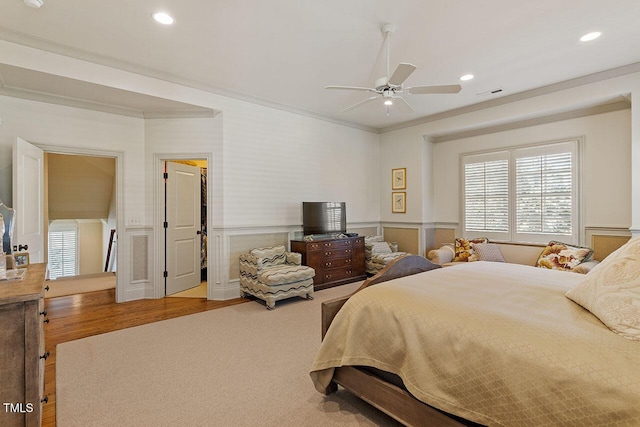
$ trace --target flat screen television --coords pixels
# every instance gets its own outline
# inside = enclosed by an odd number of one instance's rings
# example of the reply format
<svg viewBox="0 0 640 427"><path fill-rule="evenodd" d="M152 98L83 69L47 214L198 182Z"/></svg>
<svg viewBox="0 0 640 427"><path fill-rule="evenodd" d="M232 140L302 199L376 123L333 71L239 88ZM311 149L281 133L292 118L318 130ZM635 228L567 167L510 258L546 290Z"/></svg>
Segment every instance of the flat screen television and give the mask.
<svg viewBox="0 0 640 427"><path fill-rule="evenodd" d="M303 231L304 235L321 234L346 233L346 202L303 202Z"/></svg>

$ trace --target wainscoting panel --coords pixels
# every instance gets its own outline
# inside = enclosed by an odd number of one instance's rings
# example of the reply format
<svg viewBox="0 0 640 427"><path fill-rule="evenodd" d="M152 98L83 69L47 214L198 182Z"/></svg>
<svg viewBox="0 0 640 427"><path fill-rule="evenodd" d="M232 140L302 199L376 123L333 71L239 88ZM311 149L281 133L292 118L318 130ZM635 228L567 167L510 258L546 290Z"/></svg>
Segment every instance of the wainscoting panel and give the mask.
<svg viewBox="0 0 640 427"><path fill-rule="evenodd" d="M123 268L119 268L118 275L124 274L125 280L125 300L128 301L144 298L154 298L155 294L153 278L152 260L153 236L153 228L135 228L131 227L124 230L124 236L120 236L119 240L126 243L119 245L119 249L125 251L125 258L127 262L128 271L123 271Z"/></svg>
<svg viewBox="0 0 640 427"><path fill-rule="evenodd" d="M428 249L436 249L447 243L454 243L455 238L456 230L455 228L436 228L434 231L434 244Z"/></svg>
<svg viewBox="0 0 640 427"><path fill-rule="evenodd" d="M380 234L379 227L375 226L370 226L372 227L360 227L348 228L348 232L353 233L358 233L360 237L361 236L374 236Z"/></svg>
<svg viewBox="0 0 640 427"><path fill-rule="evenodd" d="M586 237L587 245L594 249L593 259L601 261L614 251L626 243L631 237L631 233L628 229L620 228L590 227L586 227Z"/></svg>
<svg viewBox="0 0 640 427"><path fill-rule="evenodd" d="M229 235L229 280L239 280L239 256L255 248L267 247L279 245L283 245L289 249L289 232L272 232L268 233L233 235Z"/></svg>
<svg viewBox="0 0 640 427"><path fill-rule="evenodd" d="M135 235L131 237L132 257L132 283L149 280L148 244L149 238L145 235Z"/></svg>
<svg viewBox="0 0 640 427"><path fill-rule="evenodd" d="M405 228L384 226L383 231L384 241L398 242L398 250L404 252L415 254L420 254L420 228Z"/></svg>

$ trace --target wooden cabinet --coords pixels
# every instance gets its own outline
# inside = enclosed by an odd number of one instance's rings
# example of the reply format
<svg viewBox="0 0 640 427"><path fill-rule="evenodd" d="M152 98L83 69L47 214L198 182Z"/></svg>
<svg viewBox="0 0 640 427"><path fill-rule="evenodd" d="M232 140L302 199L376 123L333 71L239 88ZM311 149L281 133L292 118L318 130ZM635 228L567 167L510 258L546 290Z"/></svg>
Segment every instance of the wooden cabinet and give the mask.
<svg viewBox="0 0 640 427"><path fill-rule="evenodd" d="M314 290L319 290L330 287L366 279L365 266L364 237L352 237L310 241L291 240L291 251L302 253L302 264L315 268Z"/></svg>
<svg viewBox="0 0 640 427"><path fill-rule="evenodd" d="M0 409L0 426L41 426L41 408L44 389L44 364L46 352L44 348L44 290L45 264L32 264L28 268L25 278L20 281L0 281L0 394L3 405Z"/></svg>

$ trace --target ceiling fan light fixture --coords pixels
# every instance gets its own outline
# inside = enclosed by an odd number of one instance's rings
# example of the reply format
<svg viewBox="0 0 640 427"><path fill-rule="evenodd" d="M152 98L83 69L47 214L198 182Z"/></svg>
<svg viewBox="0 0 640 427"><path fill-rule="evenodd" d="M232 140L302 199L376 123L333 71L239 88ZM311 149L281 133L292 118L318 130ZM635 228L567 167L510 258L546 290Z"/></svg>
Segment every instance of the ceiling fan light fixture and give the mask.
<svg viewBox="0 0 640 427"><path fill-rule="evenodd" d="M462 81L468 81L473 79L474 77L474 75L472 74L466 74L458 78Z"/></svg>
<svg viewBox="0 0 640 427"><path fill-rule="evenodd" d="M387 99L384 101L384 105L389 106L393 105L393 101L391 99Z"/></svg>
<svg viewBox="0 0 640 427"><path fill-rule="evenodd" d="M23 0L23 2L26 6L37 9L41 7L44 3L43 0Z"/></svg>
<svg viewBox="0 0 640 427"><path fill-rule="evenodd" d="M174 23L174 19L172 16L165 12L157 12L153 14L153 17L155 21L164 25L170 25Z"/></svg>
<svg viewBox="0 0 640 427"><path fill-rule="evenodd" d="M591 32L582 36L580 39L581 42L586 42L594 40L600 37L601 36L601 32Z"/></svg>

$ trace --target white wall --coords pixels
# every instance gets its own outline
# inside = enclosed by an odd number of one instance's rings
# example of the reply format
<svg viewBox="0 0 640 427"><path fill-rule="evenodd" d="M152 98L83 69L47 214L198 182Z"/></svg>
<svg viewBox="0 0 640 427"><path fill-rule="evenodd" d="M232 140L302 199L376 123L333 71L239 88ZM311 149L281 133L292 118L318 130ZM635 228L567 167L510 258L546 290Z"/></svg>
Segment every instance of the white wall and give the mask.
<svg viewBox="0 0 640 427"><path fill-rule="evenodd" d="M125 187L124 199L128 211L144 212L144 170L138 166L144 161L144 120L129 117L8 97L0 95L0 116L2 120L0 128L0 197L8 205L12 205L12 148L17 136L31 143L65 147L123 152L127 158L124 173L128 183Z"/></svg>
<svg viewBox="0 0 640 427"><path fill-rule="evenodd" d="M406 215L398 215L394 221L409 222L416 221L420 215L412 206L412 200L422 197L422 222L427 223L456 223L460 222L459 207L459 153L529 143L543 142L568 137L585 136L585 209L584 224L589 227L606 227L640 229L640 163L640 107L630 109L517 129L503 132L439 143L425 143L432 146L432 154L422 146L422 183L407 188L408 210ZM640 97L640 73L633 73L554 92L517 100L416 125L406 128L386 132L381 135L381 169L384 176L392 167L417 166L418 148L424 139L527 120L585 108L624 96L632 99ZM390 196L390 185L383 182L381 189L381 215L383 220L390 219L384 199Z"/></svg>
<svg viewBox="0 0 640 427"><path fill-rule="evenodd" d="M352 222L379 221L378 166L380 159L378 135L360 130L279 110L269 109L255 105L235 103L224 111L225 223L226 227L240 227L262 225L301 225L301 201L345 201L347 205L347 221Z"/></svg>
<svg viewBox="0 0 640 427"><path fill-rule="evenodd" d="M28 141L45 144L122 151L124 167L124 212L127 228L119 231L119 252L130 254L125 245L135 237L139 243L145 238L152 242L154 234L153 169L154 155L172 153L211 153L212 163L214 227L220 227L213 253L217 260L216 271L225 271L228 256L227 229L259 233L270 227L298 227L301 223L301 202L307 200L335 200L347 202L348 223L376 222L380 219L379 135L311 117L234 99L204 91L1 41L0 58L7 64L209 108L221 112L213 119L165 119L143 120L4 97L0 98L0 113L3 123L0 127L0 178L0 198L10 193L11 162L10 158L12 139L19 135ZM153 274L146 276L140 271L132 272L132 261L128 258L129 265L119 266L117 297L122 300L159 295ZM215 279L225 298L235 296L227 277L223 274ZM133 276L146 277L136 281ZM150 254L149 264L155 262Z"/></svg>

